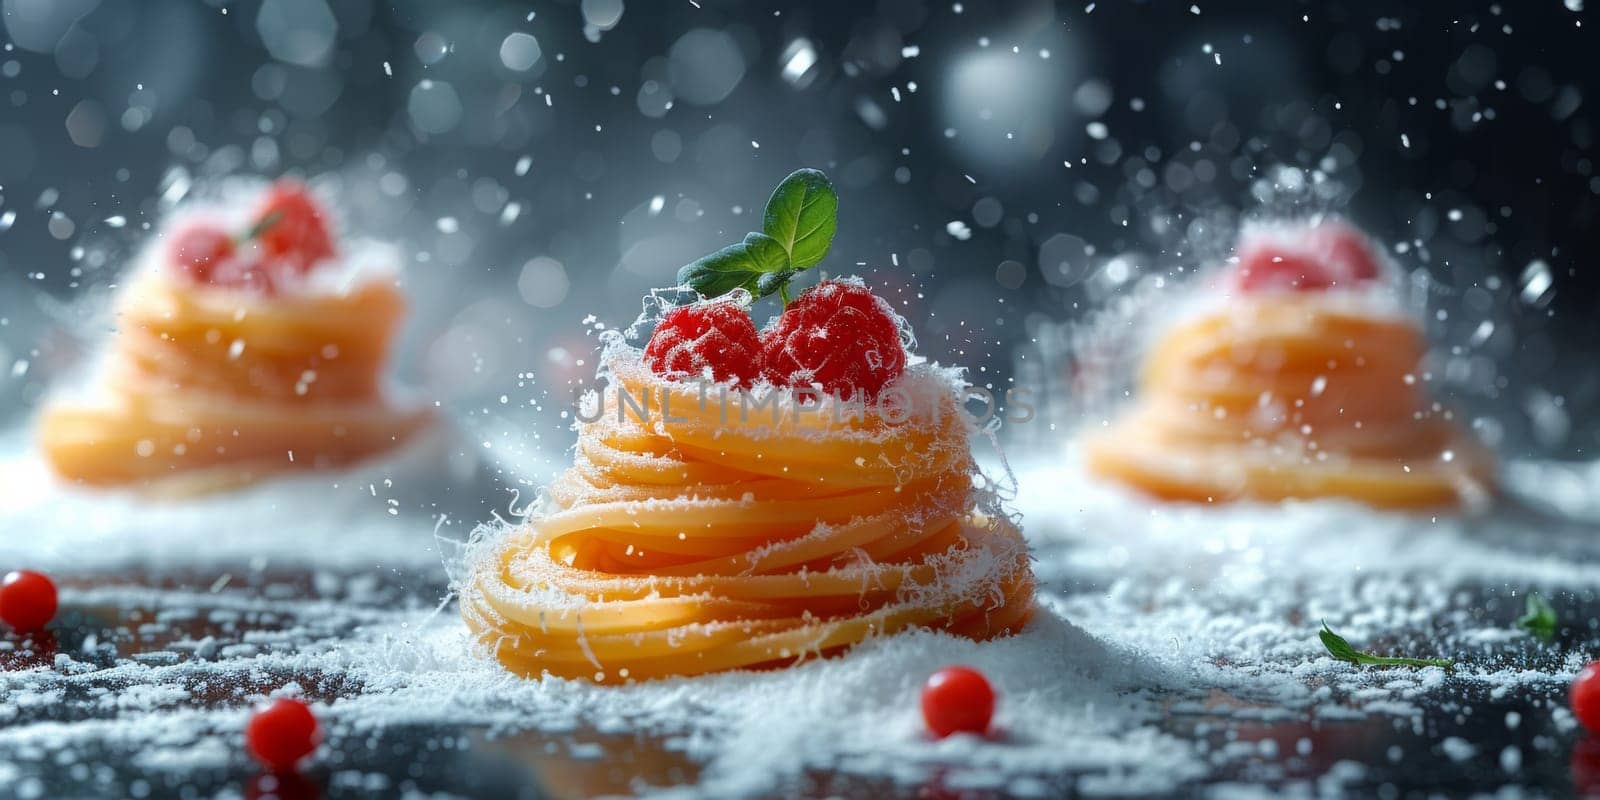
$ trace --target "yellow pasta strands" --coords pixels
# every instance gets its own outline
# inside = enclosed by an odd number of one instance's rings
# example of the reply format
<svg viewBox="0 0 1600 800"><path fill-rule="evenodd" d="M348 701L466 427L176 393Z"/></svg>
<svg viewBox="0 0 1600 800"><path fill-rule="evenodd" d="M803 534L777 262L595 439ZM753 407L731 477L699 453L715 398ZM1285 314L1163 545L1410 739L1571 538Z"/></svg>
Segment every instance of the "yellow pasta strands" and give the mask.
<svg viewBox="0 0 1600 800"><path fill-rule="evenodd" d="M697 386L659 380L642 367L633 351L612 362L613 381L594 420L581 424L575 464L548 489L542 508L502 538L481 546L462 592L462 612L471 630L507 669L526 676L553 675L612 683L732 669L780 667L912 627L936 628L977 640L1017 631L1033 612L1033 580L1024 541L1012 521L978 503L966 421L948 389L896 424L876 415L837 415L827 400L796 413L794 403L751 413L732 392L703 403ZM618 396L625 391L634 403L649 396L649 413L643 415Z"/></svg>
<svg viewBox="0 0 1600 800"><path fill-rule="evenodd" d="M348 465L402 444L428 421L426 410L395 409L385 402L380 388L388 345L404 314L404 297L389 283L370 282L344 293L271 296L201 286L153 271L140 276L121 300L120 324L92 399L60 399L47 406L38 423L38 440L49 464L65 479L93 486L134 486L150 492L184 494L239 485L273 473Z"/></svg>
<svg viewBox="0 0 1600 800"><path fill-rule="evenodd" d="M1378 507L1409 508L1456 505L1481 500L1492 491L1493 463L1486 453L1429 400L1417 374L1426 349L1420 331L1406 319L1357 313L1317 295L1274 294L1245 298L1164 333L1143 365L1139 402L1107 431L1086 441L1090 470L1164 499L1207 502L1342 497Z"/></svg>

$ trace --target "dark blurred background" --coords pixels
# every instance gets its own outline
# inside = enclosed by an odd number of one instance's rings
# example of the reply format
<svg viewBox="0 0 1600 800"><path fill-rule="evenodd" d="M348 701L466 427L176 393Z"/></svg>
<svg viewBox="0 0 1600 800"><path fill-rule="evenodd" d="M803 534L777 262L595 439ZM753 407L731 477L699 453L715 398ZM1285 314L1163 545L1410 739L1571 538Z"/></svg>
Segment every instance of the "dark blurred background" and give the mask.
<svg viewBox="0 0 1600 800"><path fill-rule="evenodd" d="M1431 380L1512 453L1589 457L1597 443L1600 370L1596 368L1600 178L1593 164L1597 36L1582 0L1528 2L922 2L735 3L722 0L495 2L388 0L0 0L0 409L19 420L103 335L108 290L167 209L230 175L305 174L338 200L345 231L401 245L416 306L398 371L451 404L486 443L539 463L565 446L570 383L593 373L593 324L627 325L648 288L669 285L678 266L756 229L770 187L797 166L824 168L841 192L841 229L824 271L863 274L915 324L924 356L969 366L975 384L1051 381L1077 321L1225 254L1241 216L1341 209L1385 241L1427 302L1430 333L1441 347Z"/></svg>

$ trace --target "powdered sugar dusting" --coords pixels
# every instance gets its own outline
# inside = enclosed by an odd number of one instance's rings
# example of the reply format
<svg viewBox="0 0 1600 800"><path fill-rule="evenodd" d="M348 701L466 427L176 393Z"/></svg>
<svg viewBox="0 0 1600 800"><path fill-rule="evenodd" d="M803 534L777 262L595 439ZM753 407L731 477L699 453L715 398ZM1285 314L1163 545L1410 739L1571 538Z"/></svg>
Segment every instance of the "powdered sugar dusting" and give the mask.
<svg viewBox="0 0 1600 800"><path fill-rule="evenodd" d="M134 752L150 780L245 768L236 738L249 702L271 691L307 695L330 731L328 750L353 753L420 725L439 746L457 747L458 730L486 730L490 747L536 742L533 764L588 758L629 751L641 766L632 790L658 792L692 778L680 794L728 796L785 791L824 776L894 791L992 789L1019 794L1158 793L1235 780L1324 793L1370 786L1374 768L1353 769L1348 731L1424 731L1414 758L1437 758L1462 770L1499 769L1500 750L1451 720L1462 702L1486 712L1532 699L1518 730L1549 737L1570 737L1574 723L1558 704L1583 650L1541 646L1511 626L1524 590L1543 591L1565 613L1600 583L1580 560L1526 543L1520 532L1536 521L1581 552L1583 528L1515 511L1466 521L1381 513L1334 502L1230 507L1152 506L1117 489L1095 485L1062 458L1018 464L1018 503L1027 517L1041 582L1042 612L1022 635L981 644L926 631L870 641L844 657L807 661L792 669L602 687L554 678L526 681L475 655L452 609L437 610L426 586L402 588L338 555L303 600L275 592L273 578L240 572L213 592L209 581L157 590L120 578L63 587L67 608L112 608L132 638L103 634L62 642L53 655L0 654L26 663L0 675L8 720L0 735L0 756L28 776L40 767L26 753ZM923 676L948 662L972 664L990 676L1001 693L995 736L930 741L921 730L913 698ZM1458 670L1359 670L1326 657L1313 632L1323 617L1359 646L1457 657ZM350 546L388 555L425 548L357 536ZM322 535L280 529L276 540L310 548ZM166 534L146 529L144 542L158 547Z"/></svg>
<svg viewBox="0 0 1600 800"><path fill-rule="evenodd" d="M306 695L330 732L323 758L351 758L408 730L425 730L424 750L508 748L541 770L627 752L639 772L627 786L580 784L574 792L620 791L687 796L736 796L868 786L883 794L990 790L1019 795L1235 792L1244 784L1305 793L1368 792L1381 775L1356 740L1399 741L1468 775L1505 775L1506 751L1463 722L1467 709L1515 709L1520 727L1551 751L1574 732L1560 696L1594 640L1585 615L1600 584L1591 567L1593 476L1533 463L1508 470L1513 499L1478 517L1391 514L1331 501L1257 505L1157 505L1088 477L1071 449L1027 457L1013 472L995 460L1033 548L1040 612L1020 634L985 643L924 631L871 639L841 657L806 658L790 669L658 680L607 688L554 677L524 681L482 656L459 621L442 572L456 576L512 525L487 525L474 541L459 541L461 528L414 503L393 523L385 508L410 485L401 466L412 462L431 483L444 459L437 450L373 466L374 473L300 478L175 508L27 483L29 456L13 451L4 559L56 570L75 634L57 643L3 643L1 758L21 778L49 769L44 752L85 760L118 751L160 787L244 769L236 737L249 704L271 693ZM994 682L1002 698L992 736L929 740L916 713L916 687L932 671L951 662L977 666ZM1361 648L1456 658L1457 670L1358 669L1328 657L1314 633L1324 619ZM1529 590L1554 598L1568 631L1555 645L1542 645L1512 625ZM960 386L961 371L918 362L902 378L912 397L948 399ZM606 332L602 376L649 383L625 334ZM843 569L867 587L878 567L865 553ZM996 486L982 480L980 507L1004 515ZM82 784L115 795L121 777L90 775ZM1537 743L1512 758L1518 769L1540 769ZM988 574L985 552L947 569ZM702 499L650 500L652 512L701 503ZM806 543L804 536L751 555L757 560ZM340 778L358 785L390 780L376 772ZM305 525L301 509L315 502L320 522ZM582 482L553 486L551 493L585 491ZM50 529L50 538L15 534Z"/></svg>

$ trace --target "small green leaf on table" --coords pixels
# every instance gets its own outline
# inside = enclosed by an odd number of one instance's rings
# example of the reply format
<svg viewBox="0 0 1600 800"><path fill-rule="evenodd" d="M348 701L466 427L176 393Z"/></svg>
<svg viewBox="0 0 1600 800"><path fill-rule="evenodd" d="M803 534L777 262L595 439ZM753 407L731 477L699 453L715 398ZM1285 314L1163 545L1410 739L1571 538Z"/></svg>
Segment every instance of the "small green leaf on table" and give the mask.
<svg viewBox="0 0 1600 800"><path fill-rule="evenodd" d="M1378 656L1358 651L1345 639L1332 631L1324 621L1319 636L1324 646L1332 658L1359 666L1402 666L1423 667L1434 666L1449 670L1453 669L1454 663L1448 659Z"/></svg>
<svg viewBox="0 0 1600 800"><path fill-rule="evenodd" d="M1549 641L1555 638L1558 626L1558 618L1554 608L1537 593L1529 593L1525 600L1525 614L1516 621L1517 626L1544 641Z"/></svg>

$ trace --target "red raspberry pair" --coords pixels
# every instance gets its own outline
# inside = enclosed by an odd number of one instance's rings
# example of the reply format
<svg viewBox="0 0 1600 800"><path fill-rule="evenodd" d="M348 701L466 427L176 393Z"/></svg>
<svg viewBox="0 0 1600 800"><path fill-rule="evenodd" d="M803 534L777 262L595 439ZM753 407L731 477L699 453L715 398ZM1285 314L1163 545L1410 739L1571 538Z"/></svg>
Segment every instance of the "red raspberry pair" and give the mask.
<svg viewBox="0 0 1600 800"><path fill-rule="evenodd" d="M797 387L818 384L825 394L871 399L904 371L906 355L891 306L861 285L830 280L808 290L790 304L771 327L759 335L746 309L729 301L713 301L674 308L660 321L645 350L645 362L654 373L670 379L697 378L708 368L717 381L733 380L747 388L762 376L775 385Z"/></svg>
<svg viewBox="0 0 1600 800"><path fill-rule="evenodd" d="M1242 238L1237 248L1239 263L1233 278L1234 287L1241 292L1275 291L1320 291L1335 288L1351 288L1380 277L1379 259L1366 235L1343 221L1325 221L1312 226L1282 231L1263 231Z"/></svg>
<svg viewBox="0 0 1600 800"><path fill-rule="evenodd" d="M275 292L277 279L290 274L304 274L320 261L333 257L336 251L323 209L304 185L296 181L282 180L272 186L255 214L252 229L240 237L213 225L197 224L183 229L174 236L169 246L170 259L180 272L196 283L250 289L269 294ZM242 252L241 247L252 241L257 246Z"/></svg>

